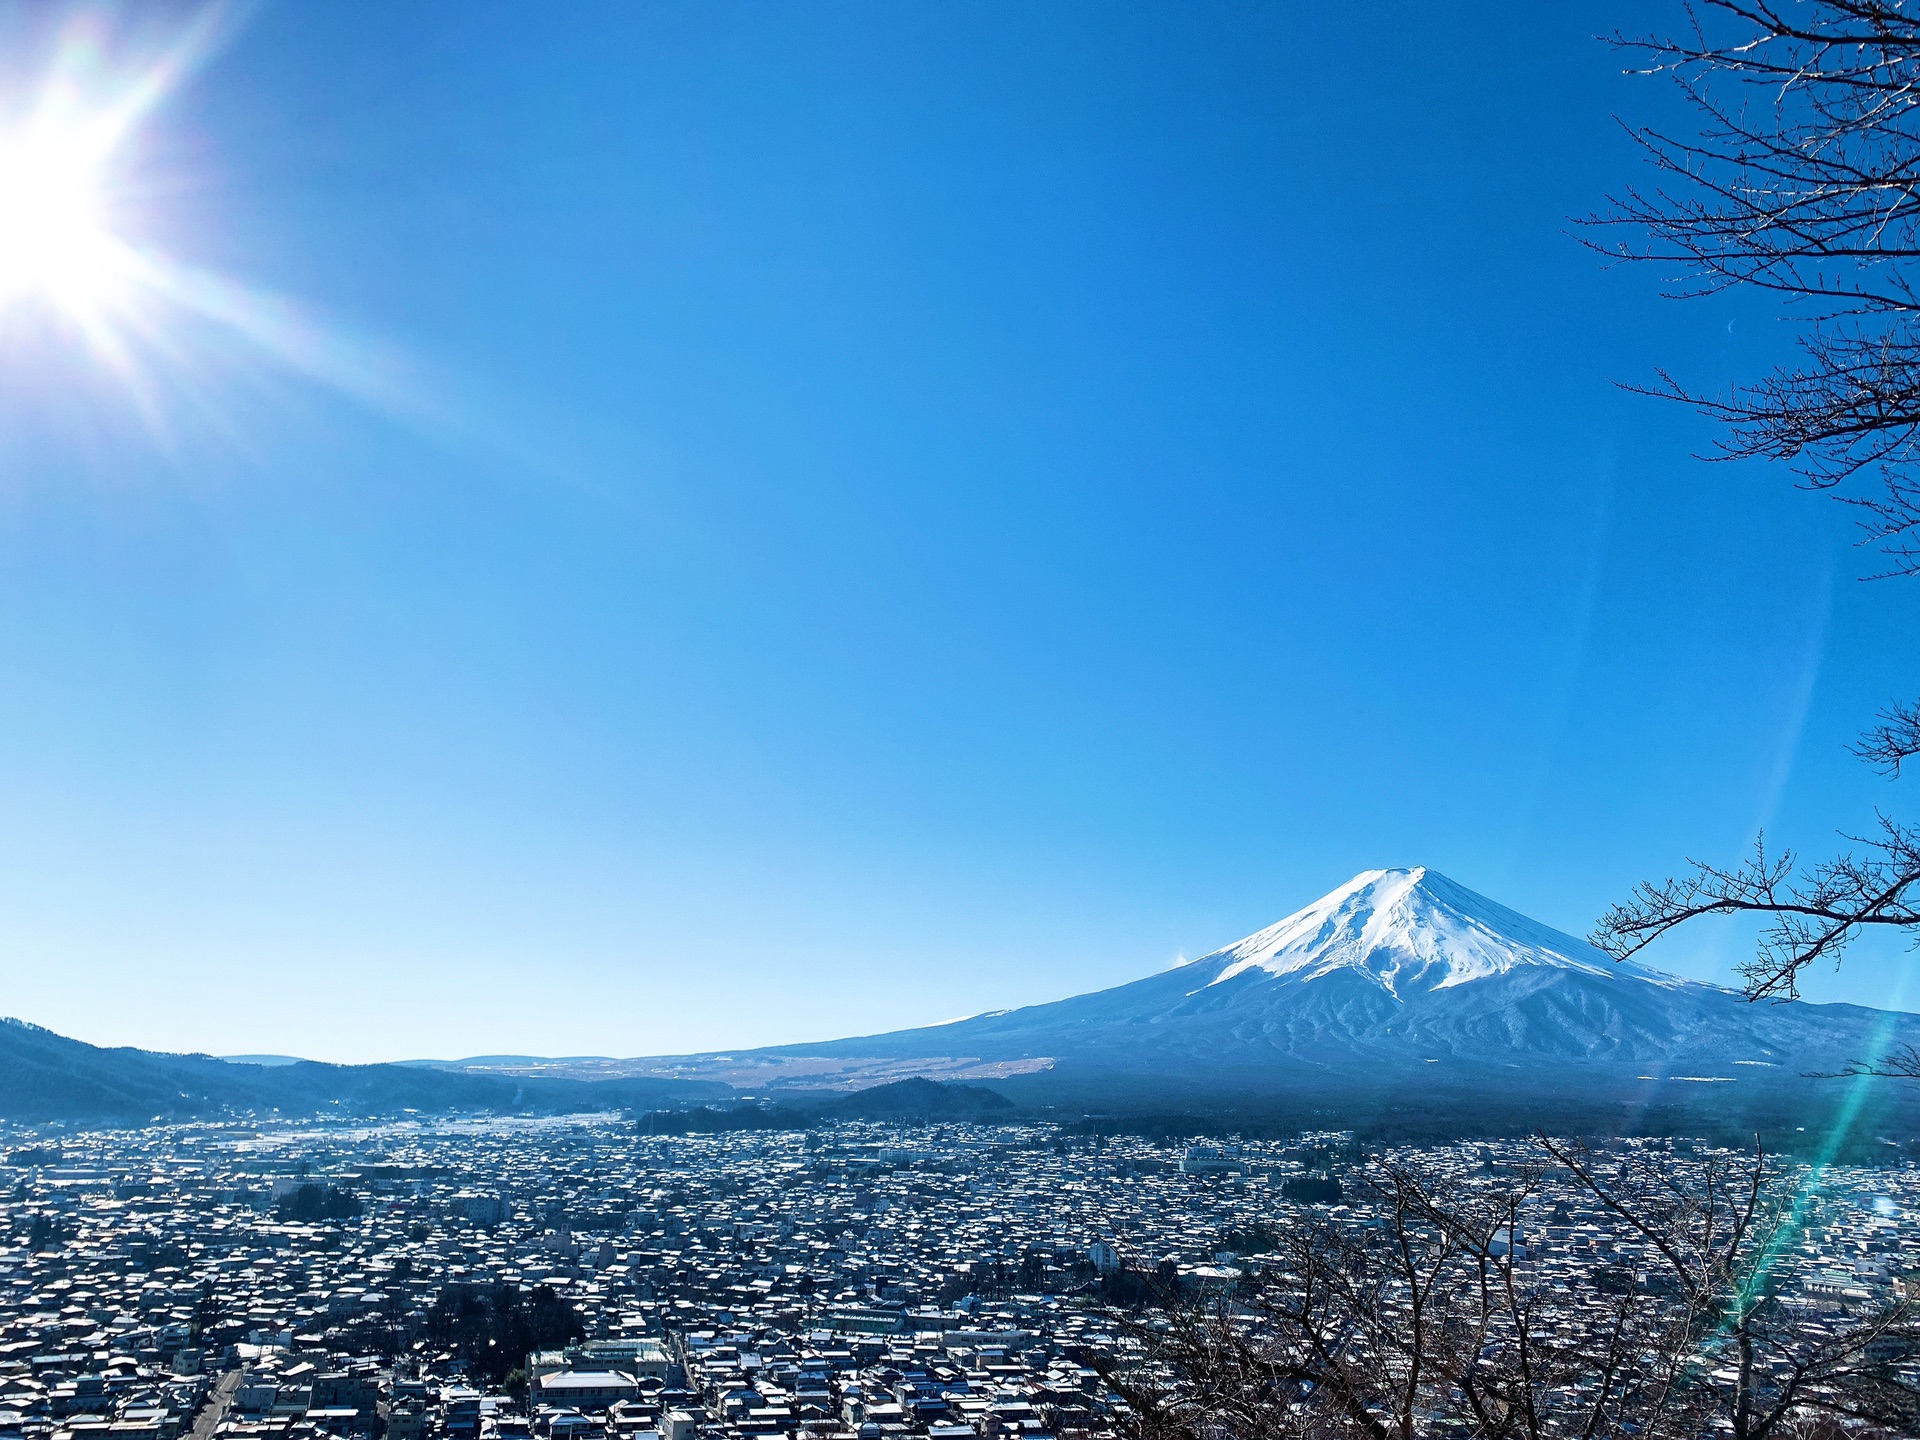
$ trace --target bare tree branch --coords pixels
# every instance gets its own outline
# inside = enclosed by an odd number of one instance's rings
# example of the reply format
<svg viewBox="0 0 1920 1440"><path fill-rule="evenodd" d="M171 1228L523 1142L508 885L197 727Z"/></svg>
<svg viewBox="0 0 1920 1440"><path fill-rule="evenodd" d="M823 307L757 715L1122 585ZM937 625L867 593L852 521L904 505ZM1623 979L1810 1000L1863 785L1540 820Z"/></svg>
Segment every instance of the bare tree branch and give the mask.
<svg viewBox="0 0 1920 1440"><path fill-rule="evenodd" d="M1882 711L1879 724L1863 736L1852 749L1856 756L1879 768L1891 778L1898 778L1905 761L1920 754L1920 701L1909 704L1894 703Z"/></svg>
<svg viewBox="0 0 1920 1440"><path fill-rule="evenodd" d="M1662 38L1614 38L1641 71L1672 79L1698 123L1693 136L1631 125L1628 130L1658 178L1653 188L1630 188L1583 224L1594 248L1612 257L1669 266L1671 295L1700 297L1738 287L1778 294L1801 327L1801 360L1749 384L1710 394L1664 373L1636 389L1693 405L1728 426L1720 457L1786 460L1810 488L1835 491L1861 514L1864 541L1880 547L1891 574L1920 573L1920 489L1910 477L1920 436L1920 303L1910 265L1920 257L1920 16L1900 0L1813 0L1788 6L1744 0L1706 0L1687 9L1683 33Z"/></svg>
<svg viewBox="0 0 1920 1440"><path fill-rule="evenodd" d="M1920 1079L1920 1048L1907 1044L1875 1060L1863 1061L1854 1059L1838 1072L1809 1072L1809 1078L1857 1078L1864 1077Z"/></svg>
<svg viewBox="0 0 1920 1440"><path fill-rule="evenodd" d="M1134 1408L1138 1440L1400 1440L1457 1432L1499 1440L1679 1440L1724 1433L1745 1440L1837 1433L1836 1420L1914 1434L1920 1411L1912 1364L1920 1355L1920 1326L1906 1301L1840 1320L1784 1296L1802 1217L1796 1193L1764 1155L1690 1157L1652 1146L1602 1154L1542 1138L1543 1166L1497 1181L1435 1166L1380 1166L1353 1179L1365 1202L1351 1221L1324 1214L1289 1226L1266 1274L1240 1292L1173 1309L1161 1329L1135 1324L1145 1361L1113 1381ZM1596 1201L1649 1268L1606 1292L1579 1293L1525 1259L1521 1225L1546 1207L1550 1188Z"/></svg>
<svg viewBox="0 0 1920 1440"><path fill-rule="evenodd" d="M1797 999L1800 972L1822 958L1837 962L1851 940L1870 928L1919 928L1920 834L1881 814L1876 835L1850 838L1861 848L1799 873L1791 852L1769 857L1761 837L1750 860L1729 870L1693 860L1691 874L1637 887L1631 899L1604 913L1591 938L1599 949L1624 960L1684 923L1705 915L1759 914L1770 918L1754 960L1741 968L1750 998Z"/></svg>

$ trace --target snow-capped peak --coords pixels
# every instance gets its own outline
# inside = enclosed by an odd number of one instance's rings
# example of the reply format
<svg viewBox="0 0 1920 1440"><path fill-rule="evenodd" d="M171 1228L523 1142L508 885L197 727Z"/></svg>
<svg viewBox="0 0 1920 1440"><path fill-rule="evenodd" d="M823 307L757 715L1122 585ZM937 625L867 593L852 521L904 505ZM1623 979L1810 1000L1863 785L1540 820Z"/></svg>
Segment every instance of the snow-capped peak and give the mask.
<svg viewBox="0 0 1920 1440"><path fill-rule="evenodd" d="M1309 980L1344 968L1362 972L1393 995L1444 989L1530 965L1573 970L1610 978L1625 976L1671 987L1693 983L1638 965L1617 963L1585 942L1527 918L1425 867L1365 871L1319 900L1262 931L1192 964L1226 962L1210 982L1214 986L1254 971Z"/></svg>

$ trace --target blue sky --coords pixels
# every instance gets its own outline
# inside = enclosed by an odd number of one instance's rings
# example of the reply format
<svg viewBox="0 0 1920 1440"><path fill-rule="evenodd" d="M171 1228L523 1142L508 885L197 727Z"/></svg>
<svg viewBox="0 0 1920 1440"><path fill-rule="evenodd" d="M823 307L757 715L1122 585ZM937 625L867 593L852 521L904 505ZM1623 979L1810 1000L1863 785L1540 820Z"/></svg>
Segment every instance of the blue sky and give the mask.
<svg viewBox="0 0 1920 1440"><path fill-rule="evenodd" d="M1769 835L1815 853L1902 795L1844 753L1879 704L1910 692L1920 585L1868 584L1844 514L1771 471L1699 464L1706 424L1616 387L1662 364L1711 385L1780 357L1790 332L1751 298L1663 303L1656 272L1603 267L1567 226L1641 172L1612 115L1670 116L1671 98L1591 37L1657 23L1668 7L1407 5L1354 17L1264 5L437 5L262 6L147 120L117 171L127 223L165 253L294 303L340 358L305 371L184 331L148 340L146 409L57 325L0 333L0 1008L95 1042L355 1060L500 1052L655 1054L862 1033L1056 997L1134 978L1262 927L1366 867L1422 863L1576 934L1635 881ZM1911 1005L1902 952L1882 949L1809 983L1811 997ZM4 15L9 94L30 94L52 33L38 6ZM1740 932L1706 928L1650 957L1689 974L1724 977L1745 952Z"/></svg>

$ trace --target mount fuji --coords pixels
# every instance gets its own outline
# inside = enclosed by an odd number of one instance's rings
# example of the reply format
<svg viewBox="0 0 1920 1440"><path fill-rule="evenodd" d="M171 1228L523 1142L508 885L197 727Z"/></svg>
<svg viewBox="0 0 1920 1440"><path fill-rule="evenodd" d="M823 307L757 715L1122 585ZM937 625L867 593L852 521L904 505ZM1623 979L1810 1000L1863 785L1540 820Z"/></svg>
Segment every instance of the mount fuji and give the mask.
<svg viewBox="0 0 1920 1440"><path fill-rule="evenodd" d="M719 1079L753 1090L848 1088L911 1074L999 1083L1010 1094L1092 1096L1118 1086L1188 1095L1282 1095L1423 1086L1448 1091L1639 1094L1806 1085L1805 1071L1832 1071L1920 1039L1920 1016L1835 1004L1751 1004L1737 992L1611 959L1581 940L1519 914L1429 868L1367 871L1265 930L1159 974L1099 992L940 1025L859 1038L713 1055L605 1062L607 1074Z"/></svg>
<svg viewBox="0 0 1920 1440"><path fill-rule="evenodd" d="M1069 999L887 1034L727 1053L633 1058L496 1056L347 1067L300 1062L264 1064L90 1046L17 1021L0 1020L0 1119L127 1123L239 1114L378 1114L486 1109L509 1112L744 1106L775 1124L796 1114L849 1115L831 1092L887 1087L888 1104L934 1115L1006 1105L1104 1123L1200 1124L1250 1130L1341 1124L1404 1137L1524 1132L1552 1122L1578 1133L1717 1133L1731 1139L1851 1136L1870 1147L1890 1132L1920 1136L1920 1087L1900 1082L1835 1085L1805 1078L1920 1043L1920 1016L1845 1005L1750 1004L1737 992L1610 959L1580 940L1521 915L1427 868L1368 871L1265 930L1153 976Z"/></svg>

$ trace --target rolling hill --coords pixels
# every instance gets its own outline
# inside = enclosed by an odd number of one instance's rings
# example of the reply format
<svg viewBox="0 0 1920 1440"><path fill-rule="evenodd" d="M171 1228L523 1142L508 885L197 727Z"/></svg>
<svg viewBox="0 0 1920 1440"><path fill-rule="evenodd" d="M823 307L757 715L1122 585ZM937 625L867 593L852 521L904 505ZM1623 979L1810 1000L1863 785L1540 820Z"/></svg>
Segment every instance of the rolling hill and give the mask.
<svg viewBox="0 0 1920 1440"><path fill-rule="evenodd" d="M184 1055L88 1045L16 1019L0 1018L0 1119L32 1123L56 1120L89 1123L133 1124L228 1115L385 1115L407 1110L427 1112L492 1110L506 1112L572 1111L654 1105L730 1095L730 1087L717 1082L639 1077L593 1081L565 1078L498 1076L393 1065L342 1066L303 1061L267 1065L231 1062L204 1055Z"/></svg>

